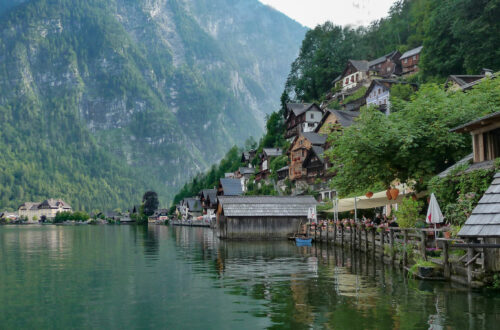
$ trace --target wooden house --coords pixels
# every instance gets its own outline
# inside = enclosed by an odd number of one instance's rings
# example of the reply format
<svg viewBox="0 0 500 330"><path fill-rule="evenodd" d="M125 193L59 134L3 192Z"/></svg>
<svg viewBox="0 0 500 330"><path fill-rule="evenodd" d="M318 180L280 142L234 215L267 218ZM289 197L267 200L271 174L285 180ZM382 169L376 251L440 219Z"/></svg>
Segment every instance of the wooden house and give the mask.
<svg viewBox="0 0 500 330"><path fill-rule="evenodd" d="M250 167L240 167L235 173L235 178L240 179L243 191L244 192L246 192L246 188L250 180L251 176L255 174L255 169Z"/></svg>
<svg viewBox="0 0 500 330"><path fill-rule="evenodd" d="M269 177L270 173L270 162L273 158L277 157L282 156L283 152L280 148L264 148L262 153L260 155L260 170L256 175L255 179L256 181L265 180Z"/></svg>
<svg viewBox="0 0 500 330"><path fill-rule="evenodd" d="M400 61L401 53L397 50L371 61L368 63L370 76L374 77L375 76L386 78L389 78L395 76L400 75L402 71L401 63Z"/></svg>
<svg viewBox="0 0 500 330"><path fill-rule="evenodd" d="M243 152L242 154L241 161L242 163L248 165L249 167L253 167L252 166L251 164L256 155L256 150L252 149L251 150Z"/></svg>
<svg viewBox="0 0 500 330"><path fill-rule="evenodd" d="M374 106L378 107L381 111L388 115L390 112L390 92L393 85L400 84L408 84L405 82L401 82L396 80L390 79L374 79L371 83L367 90L365 94L366 104L368 106ZM409 84L415 90L417 89L417 84Z"/></svg>
<svg viewBox="0 0 500 330"><path fill-rule="evenodd" d="M285 166L281 168L277 171L277 176L279 181L281 181L287 179L289 176L289 166Z"/></svg>
<svg viewBox="0 0 500 330"><path fill-rule="evenodd" d="M453 129L452 132L463 133L470 133L472 137L473 151L473 163L488 162L493 162L495 158L500 157L500 112L496 112Z"/></svg>
<svg viewBox="0 0 500 330"><path fill-rule="evenodd" d="M292 138L299 135L303 132L312 132L317 126L322 117L323 113L322 109L315 103L309 103L305 104L299 103L289 103L286 107L286 111L285 115L286 121L286 129L285 138Z"/></svg>
<svg viewBox="0 0 500 330"><path fill-rule="evenodd" d="M402 69L402 74L405 75L415 73L419 71L418 65L419 63L421 52L423 48L423 46L422 46L415 48L408 51L403 54L400 58Z"/></svg>
<svg viewBox="0 0 500 330"><path fill-rule="evenodd" d="M363 86L370 77L369 68L369 62L365 60L348 60L348 61L344 70L340 76L336 78L333 82L337 89L341 90L342 93L346 93L354 91Z"/></svg>
<svg viewBox="0 0 500 330"><path fill-rule="evenodd" d="M295 181L305 179L306 171L304 167L303 168L303 163L312 147L316 146L320 147L326 144L326 135L322 135L317 133L302 133L301 135L295 138L289 150L289 176L290 180Z"/></svg>
<svg viewBox="0 0 500 330"><path fill-rule="evenodd" d="M327 159L325 158L324 153L324 148L320 146L312 146L303 162L302 166L305 172L306 182L310 185L317 183L318 179L322 182L327 182L329 178L333 175L328 171L331 166Z"/></svg>
<svg viewBox="0 0 500 330"><path fill-rule="evenodd" d="M307 223L310 210L315 210L317 203L312 196L249 196L231 197L221 196L218 198L217 217L217 226L218 236L223 239L247 239L251 240L266 239L285 239L298 232L302 225Z"/></svg>
<svg viewBox="0 0 500 330"><path fill-rule="evenodd" d="M217 189L213 188L215 189L204 189L199 193L199 197L202 205L203 213L204 214L214 214L215 204L216 203Z"/></svg>

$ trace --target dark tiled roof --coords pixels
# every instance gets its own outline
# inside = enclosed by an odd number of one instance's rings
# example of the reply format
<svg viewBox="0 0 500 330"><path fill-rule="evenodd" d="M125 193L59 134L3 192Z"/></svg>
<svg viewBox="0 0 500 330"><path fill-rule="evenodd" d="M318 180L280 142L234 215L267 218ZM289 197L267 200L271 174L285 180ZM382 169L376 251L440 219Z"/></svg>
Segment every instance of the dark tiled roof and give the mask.
<svg viewBox="0 0 500 330"><path fill-rule="evenodd" d="M316 107L320 112L321 110L320 108L317 104L313 103L289 103L288 102L287 107L288 112L292 112L297 116L298 116L314 107Z"/></svg>
<svg viewBox="0 0 500 330"><path fill-rule="evenodd" d="M400 58L401 59L407 58L418 54L422 51L423 47L424 46L420 46L420 47L415 48L408 51L403 54Z"/></svg>
<svg viewBox="0 0 500 330"><path fill-rule="evenodd" d="M350 63L359 71L368 71L369 67L369 62L365 60L349 60Z"/></svg>
<svg viewBox="0 0 500 330"><path fill-rule="evenodd" d="M277 172L288 171L289 170L289 166L285 166L277 170Z"/></svg>
<svg viewBox="0 0 500 330"><path fill-rule="evenodd" d="M472 162L473 158L473 154L471 153L462 159L456 162L456 163L449 167L445 170L437 175L438 177L443 178L450 174L453 170L464 164L469 164Z"/></svg>
<svg viewBox="0 0 500 330"><path fill-rule="evenodd" d="M371 61L368 63L369 67L371 67L375 65L380 64L384 62L388 59L391 58L398 53L398 51L394 51L392 52L387 54L380 57L376 59Z"/></svg>
<svg viewBox="0 0 500 330"><path fill-rule="evenodd" d="M418 85L414 83L410 83L393 79L374 79L370 84L370 85L367 90L364 97L366 98L371 92L373 88L377 85L384 87L385 89L389 89L395 84L409 84L415 88L415 89L418 88Z"/></svg>
<svg viewBox="0 0 500 330"><path fill-rule="evenodd" d="M357 117L359 117L360 113L359 111L353 111L333 110L328 110L333 114L334 114L341 125L343 127L348 127L352 125Z"/></svg>
<svg viewBox="0 0 500 330"><path fill-rule="evenodd" d="M255 169L254 168L244 167L240 167L239 170L240 174L244 175L245 174L253 174L255 173Z"/></svg>
<svg viewBox="0 0 500 330"><path fill-rule="evenodd" d="M201 201L195 198L187 198L185 201L190 212L201 212L202 210Z"/></svg>
<svg viewBox="0 0 500 330"><path fill-rule="evenodd" d="M472 213L458 234L461 237L500 237L500 172L495 174L494 179L491 185L485 193Z"/></svg>
<svg viewBox="0 0 500 330"><path fill-rule="evenodd" d="M264 148L263 151L263 153L270 157L274 157L281 156L283 152L282 151L280 148Z"/></svg>
<svg viewBox="0 0 500 330"><path fill-rule="evenodd" d="M449 131L454 132L462 133L484 126L490 122L497 121L500 119L500 112L497 112L490 114L475 120L454 128Z"/></svg>
<svg viewBox="0 0 500 330"><path fill-rule="evenodd" d="M317 146L313 146L311 149L312 152L317 156L321 163L324 163L324 148Z"/></svg>
<svg viewBox="0 0 500 330"><path fill-rule="evenodd" d="M224 195L225 196L238 196L243 194L242 188L241 185L241 181L238 179L230 179L224 178L219 180L223 189Z"/></svg>
<svg viewBox="0 0 500 330"><path fill-rule="evenodd" d="M232 217L263 217L267 216L278 217L294 216L307 217L309 208L311 208L317 205L316 200L311 196L249 196L233 197L219 196L219 202L222 206L225 216Z"/></svg>
<svg viewBox="0 0 500 330"><path fill-rule="evenodd" d="M312 144L315 145L324 145L326 142L327 136L325 135L320 134L311 132L305 132L301 134Z"/></svg>

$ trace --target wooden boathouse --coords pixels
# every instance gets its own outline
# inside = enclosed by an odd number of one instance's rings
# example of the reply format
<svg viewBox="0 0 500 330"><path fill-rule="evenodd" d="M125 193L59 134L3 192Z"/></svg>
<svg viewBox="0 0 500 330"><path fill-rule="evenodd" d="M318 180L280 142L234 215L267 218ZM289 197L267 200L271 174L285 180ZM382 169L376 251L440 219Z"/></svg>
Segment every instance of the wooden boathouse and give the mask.
<svg viewBox="0 0 500 330"><path fill-rule="evenodd" d="M217 230L219 238L228 239L247 239L251 240L286 239L290 235L298 232L300 227L308 222L309 209L315 209L317 202L312 196L218 196L217 219Z"/></svg>

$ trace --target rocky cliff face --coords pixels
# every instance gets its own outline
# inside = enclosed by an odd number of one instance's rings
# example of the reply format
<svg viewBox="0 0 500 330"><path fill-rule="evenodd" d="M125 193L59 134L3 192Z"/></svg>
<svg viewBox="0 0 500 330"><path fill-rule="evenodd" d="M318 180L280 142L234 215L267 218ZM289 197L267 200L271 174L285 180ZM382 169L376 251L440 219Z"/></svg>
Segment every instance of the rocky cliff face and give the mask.
<svg viewBox="0 0 500 330"><path fill-rule="evenodd" d="M191 176L218 159L230 145L241 142L248 137L260 135L265 114L276 109L285 78L305 31L301 26L255 0L42 0L7 2L0 2L0 105L6 125L14 127L24 119L25 133L17 132L19 139L30 132L49 137L54 130L66 132L52 137L62 144L58 153L72 153L73 149L63 147L65 143L82 144L87 137L93 145L88 157L94 152L105 154L120 167L129 167L137 176L139 190L150 188L158 190L165 201L174 190ZM20 202L21 197L12 193L5 204ZM81 136L72 136L70 129L77 129ZM2 143L8 146L10 141L3 139ZM98 174L106 182L106 174ZM39 126L47 120L47 127Z"/></svg>

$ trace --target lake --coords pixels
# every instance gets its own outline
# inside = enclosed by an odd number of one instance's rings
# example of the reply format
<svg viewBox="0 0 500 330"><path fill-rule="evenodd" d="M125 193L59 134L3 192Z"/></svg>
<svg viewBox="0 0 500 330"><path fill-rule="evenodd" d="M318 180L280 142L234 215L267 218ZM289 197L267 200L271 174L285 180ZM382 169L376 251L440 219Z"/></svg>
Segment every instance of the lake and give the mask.
<svg viewBox="0 0 500 330"><path fill-rule="evenodd" d="M410 280L399 270L342 249L323 246L297 247L291 242L237 242L219 241L210 229L200 228L157 226L0 226L0 329L39 329L44 328L67 329L124 329L137 328L192 329L325 328L348 329L439 329L443 328L478 329L497 328L500 320L500 293L492 291L471 291L449 283Z"/></svg>

